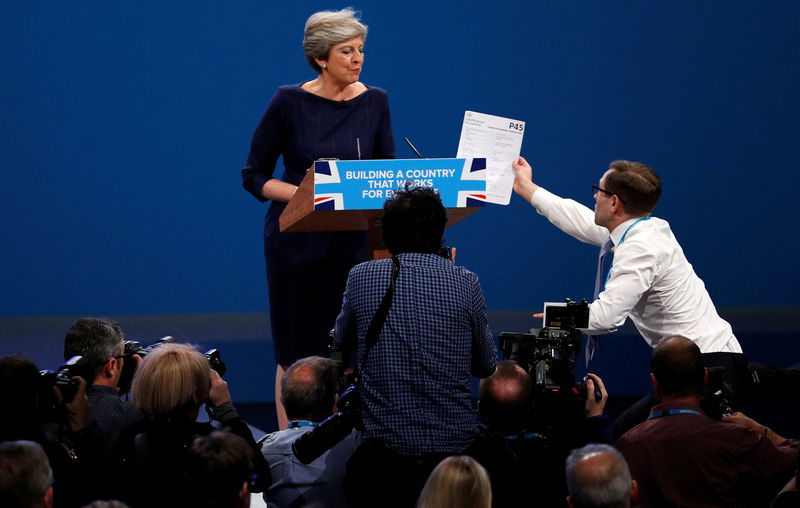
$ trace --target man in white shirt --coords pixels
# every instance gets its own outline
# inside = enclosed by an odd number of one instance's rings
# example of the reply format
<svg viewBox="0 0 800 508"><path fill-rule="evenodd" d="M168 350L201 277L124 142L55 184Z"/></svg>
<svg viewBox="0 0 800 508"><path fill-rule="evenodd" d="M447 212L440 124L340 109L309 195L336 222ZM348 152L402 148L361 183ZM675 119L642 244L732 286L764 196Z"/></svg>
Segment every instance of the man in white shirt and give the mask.
<svg viewBox="0 0 800 508"><path fill-rule="evenodd" d="M725 366L725 380L732 385L739 401L754 387L753 380L786 387L786 373L797 383L799 372L796 368L785 373L769 367L749 364L729 324L719 316L702 280L696 275L666 221L650 216L661 194L661 184L658 175L646 164L621 160L612 162L594 189L595 211L573 200L561 198L536 185L532 180L532 168L521 156L513 165L515 173L514 190L561 230L583 242L600 246L610 238L613 243L613 262L602 290L590 306L587 334L598 335L616 331L629 317L647 343L655 348L661 340L673 335L683 335L696 343L703 354L707 366ZM652 401L641 401L640 411L645 419ZM615 425L615 433L626 430Z"/></svg>

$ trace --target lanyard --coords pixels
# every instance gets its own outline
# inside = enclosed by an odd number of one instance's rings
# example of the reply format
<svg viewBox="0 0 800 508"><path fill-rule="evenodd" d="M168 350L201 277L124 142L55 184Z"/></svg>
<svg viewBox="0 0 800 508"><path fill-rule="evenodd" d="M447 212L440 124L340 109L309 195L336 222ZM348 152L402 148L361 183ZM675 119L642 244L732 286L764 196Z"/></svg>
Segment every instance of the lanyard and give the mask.
<svg viewBox="0 0 800 508"><path fill-rule="evenodd" d="M299 420L295 421L291 421L286 429L304 427L310 426L308 427L314 427L318 426L318 423L306 420Z"/></svg>
<svg viewBox="0 0 800 508"><path fill-rule="evenodd" d="M649 414L648 420L654 419L666 416L672 415L685 414L689 414L702 415L702 413L696 410L684 408L681 409L664 410Z"/></svg>
<svg viewBox="0 0 800 508"><path fill-rule="evenodd" d="M642 221L649 220L650 218L649 216L647 217L641 218L636 221L629 226L628 227L623 234L619 242L615 247L617 247L623 243L629 231L637 224ZM609 268L609 270L603 285L603 291L605 288L605 286L610 277L611 270L613 267L613 261Z"/></svg>

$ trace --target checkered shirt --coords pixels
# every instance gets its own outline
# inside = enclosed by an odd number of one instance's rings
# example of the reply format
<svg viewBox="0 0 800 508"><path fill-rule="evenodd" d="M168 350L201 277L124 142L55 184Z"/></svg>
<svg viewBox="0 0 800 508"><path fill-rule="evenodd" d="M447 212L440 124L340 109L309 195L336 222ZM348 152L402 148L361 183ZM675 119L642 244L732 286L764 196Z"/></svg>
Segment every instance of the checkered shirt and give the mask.
<svg viewBox="0 0 800 508"><path fill-rule="evenodd" d="M380 438L394 452L409 455L462 452L478 434L478 420L472 405L471 376L486 377L494 372L497 356L494 340L487 323L485 299L476 275L435 254L406 253L399 255L400 269L391 307L377 343L369 353L360 390L366 438ZM358 264L349 274L341 312L336 322L334 344L345 350L356 350L360 368L366 349L364 341L367 329L390 283L392 268L391 258Z"/></svg>

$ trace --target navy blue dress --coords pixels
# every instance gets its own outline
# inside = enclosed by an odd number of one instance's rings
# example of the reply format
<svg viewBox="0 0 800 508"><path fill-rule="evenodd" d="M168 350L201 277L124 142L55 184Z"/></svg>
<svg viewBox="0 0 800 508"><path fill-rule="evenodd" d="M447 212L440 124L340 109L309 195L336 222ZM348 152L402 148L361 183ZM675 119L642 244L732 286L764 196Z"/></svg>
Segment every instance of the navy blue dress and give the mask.
<svg viewBox="0 0 800 508"><path fill-rule="evenodd" d="M369 88L360 95L348 101L332 101L303 90L300 85L281 86L272 99L255 131L242 175L244 188L262 202L267 200L261 195L262 186L273 176L278 158L282 155L285 169L280 179L298 186L314 161L322 158L359 159L358 144L362 159L381 159L394 158L395 152L387 94L381 88ZM280 233L278 219L287 204L272 201L265 217L264 245L269 293L271 327L277 363L286 367L300 358L312 355L327 355L328 335L340 310L348 272L354 265L367 259L367 232Z"/></svg>

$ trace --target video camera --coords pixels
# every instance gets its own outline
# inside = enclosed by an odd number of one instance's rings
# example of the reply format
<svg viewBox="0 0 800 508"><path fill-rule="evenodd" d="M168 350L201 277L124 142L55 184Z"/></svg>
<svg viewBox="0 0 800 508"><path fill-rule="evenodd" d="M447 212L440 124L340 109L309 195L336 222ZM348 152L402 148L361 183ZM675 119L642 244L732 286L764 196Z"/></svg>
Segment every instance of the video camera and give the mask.
<svg viewBox="0 0 800 508"><path fill-rule="evenodd" d="M164 344L176 342L173 336L166 336L157 340L152 344L144 348L141 343L133 340L125 341L124 346L124 352L125 360L118 384L121 393L129 393L133 377L137 368L137 362L132 359L133 355L137 355L143 358L150 352L156 348ZM209 349L205 354L211 368L217 372L222 377L226 373L226 366L221 358L221 354L218 349Z"/></svg>
<svg viewBox="0 0 800 508"><path fill-rule="evenodd" d="M529 428L542 432L551 432L562 427L566 421L572 421L573 411L582 413L586 394L585 383L577 384L575 380L574 367L581 343L581 328L588 327L589 309L587 301L575 302L567 299L564 306L548 306L545 313L545 327L538 329L531 329L530 333L502 332L499 337L500 347L503 353L503 358L515 361L531 374L534 384L534 417ZM595 386L595 399L599 401L602 396L599 386Z"/></svg>
<svg viewBox="0 0 800 508"><path fill-rule="evenodd" d="M40 414L43 420L48 422L61 420L63 413L62 405L58 401L51 388L56 387L60 392L64 403L71 403L74 399L80 385L79 381L71 379L76 376L82 377L89 386L94 382L94 369L89 360L81 356L73 356L54 371L45 369L40 371L41 387L39 400Z"/></svg>

